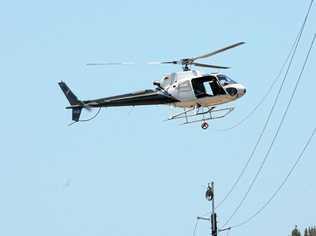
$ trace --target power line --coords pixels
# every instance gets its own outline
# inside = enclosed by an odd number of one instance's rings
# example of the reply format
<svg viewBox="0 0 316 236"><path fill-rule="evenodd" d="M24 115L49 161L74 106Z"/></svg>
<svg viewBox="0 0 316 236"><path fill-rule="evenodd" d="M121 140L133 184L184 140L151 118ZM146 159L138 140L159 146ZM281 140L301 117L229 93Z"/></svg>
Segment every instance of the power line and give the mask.
<svg viewBox="0 0 316 236"><path fill-rule="evenodd" d="M280 69L278 74L272 82L267 91L258 103L244 118L237 122L233 125L229 127L225 128L215 129L213 130L220 131L228 131L234 129L238 127L251 117L258 109L264 102L272 91L272 90L276 83L280 78L284 69L290 58L293 52L297 41L299 36L299 33L296 38L291 47L290 51L287 56L285 60Z"/></svg>
<svg viewBox="0 0 316 236"><path fill-rule="evenodd" d="M302 77L304 71L306 66L311 52L316 38L316 33L313 38L312 42L306 57L302 68L291 95L290 99L282 116L281 120L279 124L276 132L262 162L259 167L259 168L254 177L245 194L240 202L233 212L232 214L225 223L224 226L226 226L238 211L246 199L255 183L265 164L268 158L274 144L282 127L285 120L285 118L291 105Z"/></svg>
<svg viewBox="0 0 316 236"><path fill-rule="evenodd" d="M250 161L251 161L258 146L261 141L269 123L272 116L272 114L275 108L282 90L288 74L293 62L293 60L297 50L302 34L305 28L306 23L310 13L314 0L312 0L309 7L308 11L305 17L304 21L298 34L298 36L294 44L295 46L291 57L285 74L279 89L269 113L262 130L252 151L247 161L239 175L236 180L233 184L231 188L225 196L223 200L219 203L217 207L219 207L231 194L236 187L249 165Z"/></svg>
<svg viewBox="0 0 316 236"><path fill-rule="evenodd" d="M285 178L281 183L274 193L271 196L268 200L263 206L247 219L246 220L231 227L231 228L235 228L240 227L248 223L252 220L264 210L271 202L277 195L286 183L293 172L302 158L306 150L310 144L312 140L312 139L316 132L316 128L315 127L311 135L302 150L295 162L288 173Z"/></svg>
<svg viewBox="0 0 316 236"><path fill-rule="evenodd" d="M196 236L197 229L199 221L199 218L197 218L195 223L193 232L193 236Z"/></svg>
<svg viewBox="0 0 316 236"><path fill-rule="evenodd" d="M287 182L289 178L293 173L295 169L303 157L313 138L316 132L316 127L315 127L312 132L300 153L284 179L275 191L262 207L260 208L252 215L245 220L237 224L225 229L221 230L218 232L227 231L227 236L231 230L235 228L240 227L248 223L261 213L272 201L278 194ZM208 220L209 221L211 219L202 217L197 217L194 227L193 234L193 236L196 236L197 228L200 219ZM315 34L314 39L315 41L316 35L316 34Z"/></svg>
<svg viewBox="0 0 316 236"><path fill-rule="evenodd" d="M229 128L223 129L215 129L218 131L227 131L235 128L240 125L254 114L255 112L263 103L272 90L274 86L279 79L281 75L284 68L288 62L293 52L299 36L299 33L292 45L292 47L285 61L280 70L278 75L274 80L267 92L263 97L261 100L249 114L243 119L234 125ZM227 199L231 194L239 182L246 170L251 160L252 156L250 156L246 163L244 167L235 181L230 189L226 194L223 199L219 202L216 208L220 207Z"/></svg>

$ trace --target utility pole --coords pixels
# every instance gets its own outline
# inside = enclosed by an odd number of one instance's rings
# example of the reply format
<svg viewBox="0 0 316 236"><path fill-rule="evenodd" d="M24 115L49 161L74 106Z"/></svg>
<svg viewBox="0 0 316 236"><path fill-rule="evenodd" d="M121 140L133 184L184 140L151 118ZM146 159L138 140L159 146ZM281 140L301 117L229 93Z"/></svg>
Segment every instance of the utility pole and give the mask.
<svg viewBox="0 0 316 236"><path fill-rule="evenodd" d="M198 220L201 220L210 221L211 225L211 235L213 236L217 236L219 232L223 232L224 231L229 230L232 228L218 229L217 224L217 215L215 211L215 195L214 186L214 182L211 182L211 185L209 182L205 195L206 199L210 202L211 202L211 214L210 218L204 217L197 217Z"/></svg>
<svg viewBox="0 0 316 236"><path fill-rule="evenodd" d="M211 221L211 235L213 236L217 236L217 216L215 212L215 205L214 188L214 182L212 182L210 187L209 183L208 186L208 190L206 191L211 191L212 193L212 197L207 200L211 201L212 206Z"/></svg>

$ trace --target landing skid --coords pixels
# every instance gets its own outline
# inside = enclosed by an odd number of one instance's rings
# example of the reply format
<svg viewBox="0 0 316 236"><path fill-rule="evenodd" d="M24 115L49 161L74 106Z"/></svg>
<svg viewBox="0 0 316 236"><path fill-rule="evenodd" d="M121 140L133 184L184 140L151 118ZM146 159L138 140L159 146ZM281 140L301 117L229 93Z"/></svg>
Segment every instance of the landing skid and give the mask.
<svg viewBox="0 0 316 236"><path fill-rule="evenodd" d="M215 107L193 107L189 109L184 108L184 111L172 115L166 120L170 121L171 120L183 119L186 121L182 125L195 123L199 122L203 122L201 124L201 128L206 130L209 126L207 121L217 119L224 118L234 110L234 107L229 107L221 109L215 109Z"/></svg>

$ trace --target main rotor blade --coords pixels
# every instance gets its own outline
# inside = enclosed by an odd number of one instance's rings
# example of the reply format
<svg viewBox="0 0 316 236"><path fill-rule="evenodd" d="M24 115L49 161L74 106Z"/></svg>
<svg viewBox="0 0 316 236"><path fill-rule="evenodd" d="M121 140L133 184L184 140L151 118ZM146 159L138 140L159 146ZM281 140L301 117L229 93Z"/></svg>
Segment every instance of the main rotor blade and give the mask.
<svg viewBox="0 0 316 236"><path fill-rule="evenodd" d="M210 53L199 56L197 57L191 59L194 60L210 57L217 54L233 48L240 46L246 43L244 42L240 42L235 44L234 44L221 49L215 51Z"/></svg>
<svg viewBox="0 0 316 236"><path fill-rule="evenodd" d="M133 65L136 63L130 62L106 62L104 63L88 63L85 65L90 66L106 66L110 65L108 66L115 65Z"/></svg>
<svg viewBox="0 0 316 236"><path fill-rule="evenodd" d="M206 64L196 63L192 63L192 65L200 67L214 68L217 69L230 69L230 67L219 66L215 65Z"/></svg>
<svg viewBox="0 0 316 236"><path fill-rule="evenodd" d="M180 61L165 61L159 62L153 61L155 62L149 62L146 64L154 64L152 65L157 64L180 64Z"/></svg>

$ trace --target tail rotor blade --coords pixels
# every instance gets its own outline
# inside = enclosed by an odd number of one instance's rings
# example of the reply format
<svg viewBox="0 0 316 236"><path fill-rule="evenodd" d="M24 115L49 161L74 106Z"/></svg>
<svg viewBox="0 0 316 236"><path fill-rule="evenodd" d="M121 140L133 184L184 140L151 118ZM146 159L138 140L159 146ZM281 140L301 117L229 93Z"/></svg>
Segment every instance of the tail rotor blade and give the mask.
<svg viewBox="0 0 316 236"><path fill-rule="evenodd" d="M88 106L84 106L83 108L89 112L93 111L92 110L92 107Z"/></svg>

